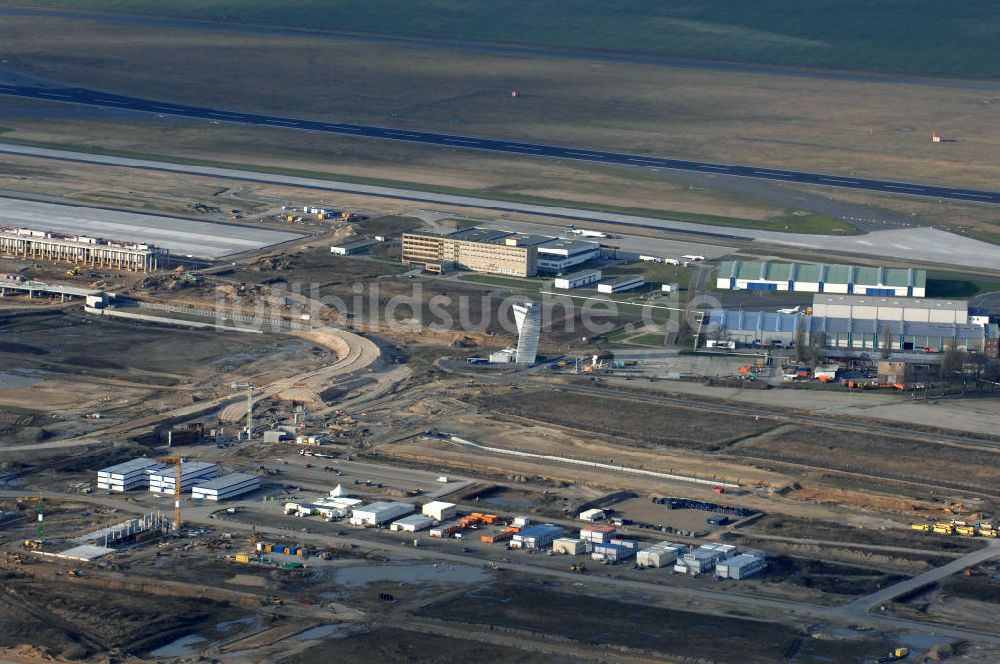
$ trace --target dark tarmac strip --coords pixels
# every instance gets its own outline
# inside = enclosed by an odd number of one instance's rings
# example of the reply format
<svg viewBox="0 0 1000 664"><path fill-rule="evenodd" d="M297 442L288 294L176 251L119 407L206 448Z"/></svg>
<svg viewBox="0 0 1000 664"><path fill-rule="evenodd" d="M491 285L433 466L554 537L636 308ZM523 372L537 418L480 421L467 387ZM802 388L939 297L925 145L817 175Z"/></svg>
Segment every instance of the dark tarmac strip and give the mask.
<svg viewBox="0 0 1000 664"><path fill-rule="evenodd" d="M365 125L326 122L206 108L143 99L77 88L55 88L20 85L0 85L0 95L206 120L211 122L243 124L328 133L374 139L392 140L445 147L485 151L527 156L555 158L604 164L658 168L734 176L796 184L813 185L1000 205L1000 192L988 191L784 170L775 168L721 164L575 148Z"/></svg>

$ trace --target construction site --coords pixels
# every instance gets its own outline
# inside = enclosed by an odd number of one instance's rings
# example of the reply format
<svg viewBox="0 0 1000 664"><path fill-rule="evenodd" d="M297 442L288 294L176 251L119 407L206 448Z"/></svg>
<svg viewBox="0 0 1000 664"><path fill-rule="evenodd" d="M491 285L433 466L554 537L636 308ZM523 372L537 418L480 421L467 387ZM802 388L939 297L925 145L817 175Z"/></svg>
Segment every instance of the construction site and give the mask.
<svg viewBox="0 0 1000 664"><path fill-rule="evenodd" d="M932 375L902 361L801 360L789 349L768 348L737 355L723 344L701 352L644 352L614 331L587 338L561 325L581 314L538 297L547 286L433 273L401 264L401 234L417 227L459 224L412 208L290 203L292 191L253 212L264 228L296 227L299 239L233 256L136 273L124 265L64 267L55 255L5 256L0 353L9 360L0 380L0 546L5 584L0 650L7 659L158 661L206 656L219 661L307 661L330 643L349 655L375 649L393 662L431 650L509 660L774 662L874 661L887 656L988 661L1000 652L990 624L957 617L990 614L997 603L996 440L986 429L995 404L986 392L971 401L949 400L944 385L913 390ZM621 295L615 330L640 321L647 294ZM599 264L603 271L665 268L620 254ZM456 315L451 328L429 325L420 317L442 306ZM405 310L389 311L388 297L413 292ZM378 296L354 299L358 283L378 283ZM955 428L956 409L969 403L979 412ZM479 329L462 328L460 314L494 321ZM683 270L694 288L710 261ZM717 639L683 639L691 630L712 630ZM473 360L510 350L501 364ZM364 251L330 252L350 242Z"/></svg>
<svg viewBox="0 0 1000 664"><path fill-rule="evenodd" d="M249 24L261 11L306 12L314 3L188 3L190 14L172 15L174 3L152 3L163 16L82 14L55 1L0 10L0 662L212 663L417 662L764 664L997 663L1000 659L1000 252L994 196L996 104L988 81L890 80L890 74L787 70L715 59L707 71L679 56L532 49L531 42L465 41L386 33L397 12L437 12L448 3L353 6L356 15L378 16L378 35L366 28ZM742 28L673 16L652 24L657 45L681 25L698 44L731 40L853 54L858 44L784 35L776 24ZM544 2L539 27L565 24Z"/></svg>

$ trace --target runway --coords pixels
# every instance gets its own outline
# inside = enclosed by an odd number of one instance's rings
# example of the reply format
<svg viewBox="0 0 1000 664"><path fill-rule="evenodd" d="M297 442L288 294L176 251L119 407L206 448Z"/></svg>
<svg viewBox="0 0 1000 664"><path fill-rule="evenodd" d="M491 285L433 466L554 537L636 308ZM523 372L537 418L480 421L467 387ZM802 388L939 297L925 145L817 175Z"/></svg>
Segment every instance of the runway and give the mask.
<svg viewBox="0 0 1000 664"><path fill-rule="evenodd" d="M1000 204L1000 192L969 189L778 169L769 167L723 164L568 147L365 125L318 121L207 108L149 100L77 88L62 88L7 84L0 86L1 95L198 119L219 123L236 123L294 130L319 132L364 138L400 141L443 147L625 166L657 168L733 176L788 183L820 186L989 204Z"/></svg>

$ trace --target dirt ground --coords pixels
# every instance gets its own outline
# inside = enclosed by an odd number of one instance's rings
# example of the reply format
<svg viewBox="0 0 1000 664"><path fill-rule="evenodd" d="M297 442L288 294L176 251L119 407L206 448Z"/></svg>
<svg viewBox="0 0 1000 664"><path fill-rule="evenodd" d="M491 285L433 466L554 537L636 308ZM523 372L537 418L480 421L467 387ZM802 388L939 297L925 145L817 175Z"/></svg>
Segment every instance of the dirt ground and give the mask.
<svg viewBox="0 0 1000 664"><path fill-rule="evenodd" d="M731 653L740 652L740 662L774 662L797 636L796 631L779 625L731 617L714 617L623 602L611 597L601 598L599 612L578 596L543 588L506 585L469 593L446 604L433 605L424 610L426 615L453 621L488 624L554 634L588 642L629 647L691 657L703 657L718 661L734 661ZM716 632L717 639L690 639L691 634L706 634ZM577 607L573 620L566 620L563 613L571 607ZM637 622L645 625L641 632L634 629Z"/></svg>
<svg viewBox="0 0 1000 664"><path fill-rule="evenodd" d="M742 441L730 449L730 453L812 465L894 479L911 480L960 490L966 488L987 494L997 495L997 481L1000 476L1000 454L983 449L972 449L876 435L859 436L850 432L839 432L833 429L805 432L792 428L784 427L777 431Z"/></svg>
<svg viewBox="0 0 1000 664"><path fill-rule="evenodd" d="M293 337L186 330L115 322L86 316L77 312L48 311L8 314L0 318L0 358L5 358L9 367L0 377L0 407L6 407L13 435L6 443L30 443L69 433L80 434L127 419L136 413L181 406L228 389L229 382L251 378L267 381L284 376L291 366L310 366L334 357L329 350ZM85 417L97 413L100 419Z"/></svg>
<svg viewBox="0 0 1000 664"><path fill-rule="evenodd" d="M7 572L4 579L5 592L0 601L0 648L12 648L25 645L32 646L53 654L73 659L80 659L113 649L147 650L172 640L194 625L212 620L225 621L245 612L209 600L175 597L167 604L155 597L89 588L84 592L50 583L42 583ZM96 605L102 607L99 612L93 610Z"/></svg>
<svg viewBox="0 0 1000 664"><path fill-rule="evenodd" d="M482 408L487 408L496 412L540 421L561 426L606 434L622 439L632 439L646 444L661 445L705 451L719 450L736 440L764 432L774 427L772 422L756 420L752 417L717 414L634 402L625 398L619 399L594 396L548 389L503 389L480 394L470 401Z"/></svg>
<svg viewBox="0 0 1000 664"><path fill-rule="evenodd" d="M876 530L853 527L838 522L800 519L786 515L768 514L741 530L749 535L758 534L821 540L846 544L870 544L908 548L938 550L944 552L968 552L980 549L984 545L982 541L968 538L942 537L935 537L925 533L908 530L887 528Z"/></svg>
<svg viewBox="0 0 1000 664"><path fill-rule="evenodd" d="M320 643L301 652L276 660L283 664L309 664L336 653L337 660L355 664L370 662L375 658L386 664L407 664L418 661L433 664L446 664L457 661L476 661L485 660L507 664L525 663L530 664L560 663L571 661L563 658L528 652L522 650L439 635L425 634L386 626L365 633Z"/></svg>

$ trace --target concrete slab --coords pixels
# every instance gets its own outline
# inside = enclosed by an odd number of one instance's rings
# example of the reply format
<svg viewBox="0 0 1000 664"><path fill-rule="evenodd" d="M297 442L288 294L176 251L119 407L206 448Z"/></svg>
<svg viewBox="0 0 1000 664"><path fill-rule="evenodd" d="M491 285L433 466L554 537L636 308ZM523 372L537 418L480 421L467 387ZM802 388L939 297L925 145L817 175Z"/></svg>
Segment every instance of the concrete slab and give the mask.
<svg viewBox="0 0 1000 664"><path fill-rule="evenodd" d="M23 227L39 230L91 236L105 239L147 243L169 250L173 255L215 259L232 254L254 250L303 237L298 233L211 222L77 206L48 203L9 198L0 198L0 226Z"/></svg>
<svg viewBox="0 0 1000 664"><path fill-rule="evenodd" d="M91 545L80 545L52 555L56 557L74 560L87 561L95 559L114 552L114 549L101 546Z"/></svg>

